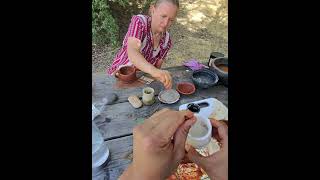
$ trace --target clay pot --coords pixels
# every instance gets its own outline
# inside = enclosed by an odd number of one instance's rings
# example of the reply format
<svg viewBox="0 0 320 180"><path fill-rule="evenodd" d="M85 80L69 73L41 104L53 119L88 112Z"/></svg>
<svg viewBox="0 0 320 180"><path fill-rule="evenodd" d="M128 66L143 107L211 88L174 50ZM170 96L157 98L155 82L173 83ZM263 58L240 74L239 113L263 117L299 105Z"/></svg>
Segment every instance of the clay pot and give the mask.
<svg viewBox="0 0 320 180"><path fill-rule="evenodd" d="M182 82L177 84L177 88L176 88L178 92L185 95L189 95L194 93L195 92L195 88L194 84L187 82Z"/></svg>
<svg viewBox="0 0 320 180"><path fill-rule="evenodd" d="M221 82L226 86L228 86L228 57L218 57L220 58L216 58L209 62L209 68L216 72Z"/></svg>
<svg viewBox="0 0 320 180"><path fill-rule="evenodd" d="M225 56L223 53L217 52L212 52L210 55L209 62L208 60L208 65L209 67L211 62L210 61L216 58L222 57L226 57Z"/></svg>
<svg viewBox="0 0 320 180"><path fill-rule="evenodd" d="M124 82L128 83L135 82L133 81L137 80L136 73L136 68L132 66L125 66L123 67L122 67L115 73L115 77Z"/></svg>
<svg viewBox="0 0 320 180"><path fill-rule="evenodd" d="M191 78L192 78L193 83L198 87L196 88L206 89L215 86L219 80L219 78L217 74L213 71L209 69L204 68L204 69L194 71Z"/></svg>

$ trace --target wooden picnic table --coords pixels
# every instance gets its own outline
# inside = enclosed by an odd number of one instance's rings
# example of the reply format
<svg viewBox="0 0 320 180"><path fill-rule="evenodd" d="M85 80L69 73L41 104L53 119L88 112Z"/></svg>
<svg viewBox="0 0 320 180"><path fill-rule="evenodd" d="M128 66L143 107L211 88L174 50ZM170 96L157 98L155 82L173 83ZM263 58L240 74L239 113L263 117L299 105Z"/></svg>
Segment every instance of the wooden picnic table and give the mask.
<svg viewBox="0 0 320 180"><path fill-rule="evenodd" d="M92 93L93 102L97 102L103 98L109 93L116 93L119 99L112 105L107 105L103 112L93 121L96 123L104 138L110 151L110 156L107 165L104 169L104 172L94 179L117 179L132 161L131 155L132 153L132 132L133 128L137 123L137 119L141 118L145 119L151 116L155 112L166 107L172 109L178 110L180 105L195 101L212 97L217 99L228 106L228 88L220 84L207 89L196 89L195 93L191 95L181 95L180 100L173 104L163 104L156 98L160 91L164 90L163 85L157 81L153 81L150 85L145 84L136 87L124 88L119 88L114 85L118 82L114 76L109 76L105 73L97 73L92 75L92 79L95 84ZM150 106L143 105L140 109L134 109L128 101L128 97L131 95L136 95L141 98L143 88L148 86L153 88L155 90L156 102ZM173 87L175 90L177 82L192 82L191 77L192 71L183 66L178 66L174 67L164 68L171 73L173 80ZM140 72L137 76L141 75L144 73Z"/></svg>

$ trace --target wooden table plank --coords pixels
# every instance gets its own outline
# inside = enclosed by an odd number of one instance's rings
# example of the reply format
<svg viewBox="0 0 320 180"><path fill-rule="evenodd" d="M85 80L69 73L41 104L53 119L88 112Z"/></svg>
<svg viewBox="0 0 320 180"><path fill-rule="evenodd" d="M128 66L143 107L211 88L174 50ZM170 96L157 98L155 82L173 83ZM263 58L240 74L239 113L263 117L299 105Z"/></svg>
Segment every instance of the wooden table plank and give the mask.
<svg viewBox="0 0 320 180"><path fill-rule="evenodd" d="M132 136L133 135L125 137L119 138L112 140L106 141L108 147L110 152L110 156L108 160L107 166L103 169L103 173L98 176L95 177L94 180L103 180L107 179L114 180L118 179L118 178L128 166L132 161L132 160L129 156L132 152L132 144L133 144L132 140Z"/></svg>

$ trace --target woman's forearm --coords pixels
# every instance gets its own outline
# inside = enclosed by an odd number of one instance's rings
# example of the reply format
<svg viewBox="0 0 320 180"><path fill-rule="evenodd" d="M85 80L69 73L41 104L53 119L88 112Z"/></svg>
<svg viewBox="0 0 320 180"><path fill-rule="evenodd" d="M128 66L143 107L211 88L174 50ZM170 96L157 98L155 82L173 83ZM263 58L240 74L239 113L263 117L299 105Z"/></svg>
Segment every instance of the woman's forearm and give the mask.
<svg viewBox="0 0 320 180"><path fill-rule="evenodd" d="M134 65L139 69L144 72L152 75L153 74L159 70L151 64L147 62L145 58L142 55L142 54L135 49L128 47L128 55L130 62Z"/></svg>
<svg viewBox="0 0 320 180"><path fill-rule="evenodd" d="M137 68L146 73L153 75L160 71L147 61L144 57L140 52L141 45L141 41L138 39L133 37L129 37L128 40L127 53L128 51L128 57L131 63L137 67Z"/></svg>

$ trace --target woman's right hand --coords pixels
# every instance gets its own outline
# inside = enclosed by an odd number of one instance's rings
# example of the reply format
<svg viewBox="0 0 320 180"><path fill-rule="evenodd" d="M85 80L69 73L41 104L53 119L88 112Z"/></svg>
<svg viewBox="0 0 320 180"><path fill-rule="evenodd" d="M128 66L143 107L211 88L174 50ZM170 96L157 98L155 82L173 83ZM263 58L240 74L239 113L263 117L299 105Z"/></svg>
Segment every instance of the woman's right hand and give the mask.
<svg viewBox="0 0 320 180"><path fill-rule="evenodd" d="M215 120L211 120L211 123L215 129L218 133L219 139L217 136L216 138L221 144L221 149L217 152L207 157L204 157L199 154L195 149L191 147L188 152L187 157L193 162L197 164L204 169L211 179L220 180L227 180L228 178L228 129L227 125L223 122Z"/></svg>
<svg viewBox="0 0 320 180"><path fill-rule="evenodd" d="M172 78L169 72L169 71L157 69L157 71L156 71L152 74L151 75L156 79L162 83L163 83L164 87L167 89L171 89L172 87Z"/></svg>

